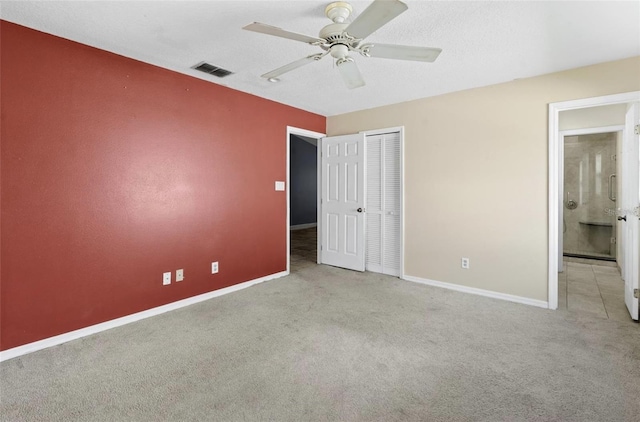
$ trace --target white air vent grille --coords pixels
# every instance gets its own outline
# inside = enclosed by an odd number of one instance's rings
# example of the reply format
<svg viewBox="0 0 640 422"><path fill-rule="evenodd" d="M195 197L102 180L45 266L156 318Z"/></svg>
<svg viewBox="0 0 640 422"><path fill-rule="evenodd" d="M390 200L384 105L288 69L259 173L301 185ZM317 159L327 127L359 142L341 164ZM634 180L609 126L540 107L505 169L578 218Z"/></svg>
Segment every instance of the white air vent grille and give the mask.
<svg viewBox="0 0 640 422"><path fill-rule="evenodd" d="M205 62L202 62L192 67L193 69L216 76L222 78L233 74L233 72L210 64Z"/></svg>

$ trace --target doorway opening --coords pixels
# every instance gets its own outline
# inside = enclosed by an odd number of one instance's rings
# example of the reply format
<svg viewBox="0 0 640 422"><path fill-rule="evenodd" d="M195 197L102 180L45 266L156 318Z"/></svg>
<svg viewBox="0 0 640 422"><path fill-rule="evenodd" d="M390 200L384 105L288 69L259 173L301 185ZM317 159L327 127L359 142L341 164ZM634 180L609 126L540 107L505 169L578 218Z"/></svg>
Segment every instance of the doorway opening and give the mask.
<svg viewBox="0 0 640 422"><path fill-rule="evenodd" d="M638 281L640 277L638 249L640 242L638 231L638 207L638 185L640 178L638 159L638 137L634 128L640 128L639 122L640 92L629 93L549 104L549 309L559 309L571 304L571 295L575 294L574 309L583 310L590 307L590 311L600 312L604 317L623 320L638 319Z"/></svg>
<svg viewBox="0 0 640 422"><path fill-rule="evenodd" d="M615 212L617 197L620 190L618 181L619 167L616 153L621 149L623 125L604 128L570 130L561 132L563 143L563 170L561 176L563 180L562 223L561 248L563 256L615 262L617 254L617 221ZM625 107L620 110L618 118L624 123Z"/></svg>
<svg viewBox="0 0 640 422"><path fill-rule="evenodd" d="M314 264L318 263L317 218L318 177L318 147L320 139L326 135L320 133L292 127L287 127L287 134L287 272L292 273Z"/></svg>

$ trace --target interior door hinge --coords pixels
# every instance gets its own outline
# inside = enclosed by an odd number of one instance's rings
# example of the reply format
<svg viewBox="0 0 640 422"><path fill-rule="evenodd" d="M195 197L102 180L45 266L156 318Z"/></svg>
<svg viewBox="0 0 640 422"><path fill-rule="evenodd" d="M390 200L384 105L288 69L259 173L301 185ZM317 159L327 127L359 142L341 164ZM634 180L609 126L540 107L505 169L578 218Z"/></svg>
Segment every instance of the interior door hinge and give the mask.
<svg viewBox="0 0 640 422"><path fill-rule="evenodd" d="M635 124L634 132L636 135L640 135L640 124L636 125Z"/></svg>
<svg viewBox="0 0 640 422"><path fill-rule="evenodd" d="M640 290L638 289L634 289L634 298L635 298L639 299L640 297Z"/></svg>

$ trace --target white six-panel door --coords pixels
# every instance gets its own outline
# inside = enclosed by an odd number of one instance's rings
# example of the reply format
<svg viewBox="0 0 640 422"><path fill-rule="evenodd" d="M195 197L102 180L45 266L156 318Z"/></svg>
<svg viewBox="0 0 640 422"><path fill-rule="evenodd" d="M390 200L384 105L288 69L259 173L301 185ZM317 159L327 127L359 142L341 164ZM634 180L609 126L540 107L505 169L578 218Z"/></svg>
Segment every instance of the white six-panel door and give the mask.
<svg viewBox="0 0 640 422"><path fill-rule="evenodd" d="M322 138L321 164L322 168L321 205L321 263L364 272L365 266L365 139L364 134L356 134Z"/></svg>

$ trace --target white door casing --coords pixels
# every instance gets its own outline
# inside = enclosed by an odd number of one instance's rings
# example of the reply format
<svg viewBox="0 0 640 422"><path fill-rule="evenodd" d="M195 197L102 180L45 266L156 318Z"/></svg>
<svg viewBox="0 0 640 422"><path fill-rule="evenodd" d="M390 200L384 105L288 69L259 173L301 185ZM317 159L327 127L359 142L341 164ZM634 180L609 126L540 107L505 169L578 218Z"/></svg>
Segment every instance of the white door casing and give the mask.
<svg viewBox="0 0 640 422"><path fill-rule="evenodd" d="M629 104L625 119L625 130L622 148L622 159L621 168L623 185L621 195L621 203L618 211L620 222L623 228L624 267L623 276L625 280L625 302L633 320L639 320L639 299L636 295L640 286L640 175L640 138L635 129L640 123L640 103Z"/></svg>
<svg viewBox="0 0 640 422"><path fill-rule="evenodd" d="M365 271L365 161L366 157L365 134L356 134L322 138L321 168L322 185L321 190L321 263L359 271Z"/></svg>

